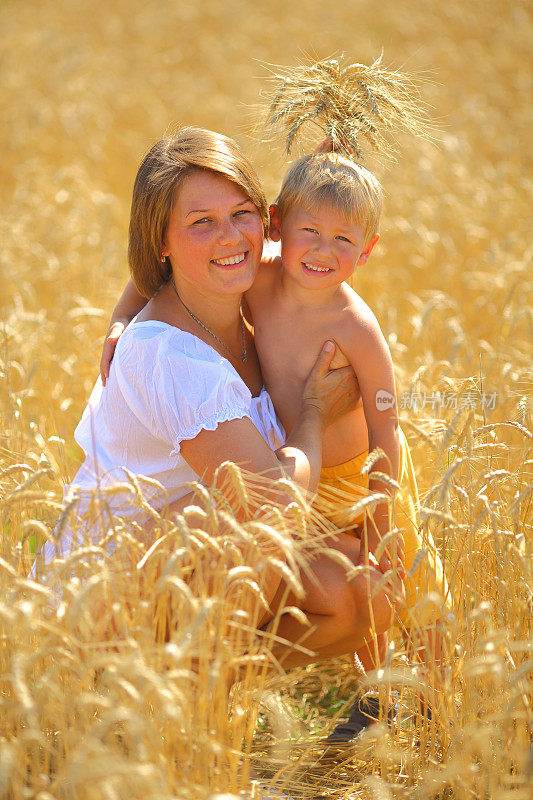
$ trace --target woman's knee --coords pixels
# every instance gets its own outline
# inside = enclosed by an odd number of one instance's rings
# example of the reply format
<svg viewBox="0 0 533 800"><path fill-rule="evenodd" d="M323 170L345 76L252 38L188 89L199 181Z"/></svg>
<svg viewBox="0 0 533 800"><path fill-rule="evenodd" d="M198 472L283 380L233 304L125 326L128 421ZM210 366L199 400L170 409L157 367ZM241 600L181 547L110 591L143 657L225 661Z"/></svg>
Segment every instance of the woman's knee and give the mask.
<svg viewBox="0 0 533 800"><path fill-rule="evenodd" d="M358 637L365 631L372 629L378 634L385 633L392 625L392 604L390 587L382 585L378 590L378 585L383 578L383 574L371 567L364 567L356 576L349 576L345 568L328 558L323 558L315 565L313 582L306 583L306 599L303 604L304 611L338 617L339 629L343 629L344 635ZM345 556L349 557L344 547L339 549ZM353 552L358 548L358 542Z"/></svg>
<svg viewBox="0 0 533 800"><path fill-rule="evenodd" d="M355 607L355 602L352 589L347 574L346 567L336 562L327 555L321 555L314 563L309 573L302 575L305 595L301 605L302 609L310 613L338 618L340 623L342 619L352 618Z"/></svg>
<svg viewBox="0 0 533 800"><path fill-rule="evenodd" d="M337 617L339 634L339 638L353 640L353 648L357 649L368 636L371 631L379 636L386 633L392 625L394 616L393 604L385 587L375 592L377 585L384 575L372 568L368 568L353 579L349 579L346 574L341 571L337 573L334 581L330 581L327 588L327 612Z"/></svg>
<svg viewBox="0 0 533 800"><path fill-rule="evenodd" d="M338 551L348 558L348 560L356 567L360 562L360 555L361 543L354 533L343 532L337 534L329 539L327 543L330 549Z"/></svg>

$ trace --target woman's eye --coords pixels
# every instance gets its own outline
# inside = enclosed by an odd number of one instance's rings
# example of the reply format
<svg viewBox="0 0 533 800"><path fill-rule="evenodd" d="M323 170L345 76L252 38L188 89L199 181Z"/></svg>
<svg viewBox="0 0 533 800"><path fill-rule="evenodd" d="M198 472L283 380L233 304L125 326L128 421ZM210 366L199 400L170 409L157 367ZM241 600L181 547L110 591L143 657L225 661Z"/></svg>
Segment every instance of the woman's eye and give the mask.
<svg viewBox="0 0 533 800"><path fill-rule="evenodd" d="M252 213L250 209L241 209L235 213L235 216L241 216L243 215Z"/></svg>
<svg viewBox="0 0 533 800"><path fill-rule="evenodd" d="M208 222L210 220L207 218L201 218L199 219L194 221L192 225L196 225Z"/></svg>

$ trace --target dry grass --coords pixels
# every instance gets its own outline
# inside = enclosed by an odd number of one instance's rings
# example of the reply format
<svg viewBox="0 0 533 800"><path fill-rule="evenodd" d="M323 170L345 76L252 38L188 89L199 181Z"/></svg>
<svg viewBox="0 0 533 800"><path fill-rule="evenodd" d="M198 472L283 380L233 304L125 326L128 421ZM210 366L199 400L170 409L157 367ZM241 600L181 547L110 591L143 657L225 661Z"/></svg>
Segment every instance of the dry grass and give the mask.
<svg viewBox="0 0 533 800"><path fill-rule="evenodd" d="M531 76L528 68L533 26L527 4L500 0L441 3L308 2L305 13L284 3L170 3L58 4L28 0L2 5L2 199L0 447L2 541L0 555L0 796L12 799L173 797L188 800L246 788L248 761L296 796L529 800L533 789L532 712L533 672L533 534L531 529L532 397L532 321L530 308ZM386 62L433 74L422 92L444 131L441 146L405 141L398 160L383 177L388 196L382 237L369 269L356 277L358 288L377 314L391 346L401 393L418 392L418 406L405 393L401 420L411 443L424 504L423 523L437 539L453 595L454 616L444 623L448 655L444 685L424 676L400 642L373 685L391 682L398 695L401 721L389 732L381 728L349 750L326 751L319 740L352 696L356 679L347 659L266 677L270 645L253 635L255 540L239 525L218 527L220 511L167 528L158 550L148 553L128 527L117 523L110 535L118 549L114 560L95 547L56 565L61 586L26 580L32 545L53 530L63 486L81 459L71 436L93 382L106 320L125 277L125 239L132 178L142 152L173 121L203 124L239 135L241 116L237 102L251 104L259 89L257 61L296 64L303 44L319 58L336 51L368 64L384 45ZM284 161L270 147L254 155L271 197L275 194ZM428 725L418 715L416 691L425 680L438 713ZM226 686L239 665L241 679L228 701ZM481 393L497 393L494 408L481 406ZM212 561L217 565L211 587L201 576ZM292 572L303 564L297 538ZM130 558L117 576L118 555Z"/></svg>

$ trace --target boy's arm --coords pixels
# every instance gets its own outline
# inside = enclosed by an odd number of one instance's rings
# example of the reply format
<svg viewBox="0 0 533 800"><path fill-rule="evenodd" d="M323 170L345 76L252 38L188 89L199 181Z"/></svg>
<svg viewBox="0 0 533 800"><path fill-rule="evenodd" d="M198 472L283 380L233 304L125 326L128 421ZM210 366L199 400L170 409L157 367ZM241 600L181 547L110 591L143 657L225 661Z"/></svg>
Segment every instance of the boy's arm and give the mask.
<svg viewBox="0 0 533 800"><path fill-rule="evenodd" d="M147 299L139 293L131 279L130 279L114 309L111 318L110 325L105 340L100 363L100 372L104 387L109 374L109 369L117 342L124 329L129 323L142 309L147 304Z"/></svg>
<svg viewBox="0 0 533 800"><path fill-rule="evenodd" d="M368 432L369 452L381 447L387 457L381 457L372 465L369 475L369 490L391 495L391 486L372 476L374 472L380 472L398 481L400 459L397 404L393 365L389 348L376 319L367 306L364 311L354 310L350 314L348 325L344 326L341 348L352 365L359 382ZM381 539L389 531L389 516L387 503L380 503L367 518L367 546L369 552L374 553ZM392 558L386 551L379 560L381 570L386 571L392 567ZM401 539L398 553L402 554L403 549Z"/></svg>
<svg viewBox="0 0 533 800"><path fill-rule="evenodd" d="M278 253L279 248L276 243L271 242L268 239L264 246L260 265L251 287L245 291L244 295L253 316L255 306L263 304L268 297L270 297L274 287L276 278L279 274L281 267L281 259Z"/></svg>

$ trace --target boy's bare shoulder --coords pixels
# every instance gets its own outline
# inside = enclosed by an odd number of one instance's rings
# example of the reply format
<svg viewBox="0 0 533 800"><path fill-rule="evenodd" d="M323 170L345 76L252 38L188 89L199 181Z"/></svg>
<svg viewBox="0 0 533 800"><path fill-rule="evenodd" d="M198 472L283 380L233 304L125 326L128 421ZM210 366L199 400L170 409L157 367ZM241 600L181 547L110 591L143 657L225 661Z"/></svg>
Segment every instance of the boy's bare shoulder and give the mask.
<svg viewBox="0 0 533 800"><path fill-rule="evenodd" d="M353 367L358 377L368 422L373 413L372 408L368 409L368 398L381 388L394 394L394 370L390 350L376 318L369 306L357 293L347 286L343 286L339 301L340 312L336 318L334 337L347 360Z"/></svg>
<svg viewBox="0 0 533 800"><path fill-rule="evenodd" d="M253 301L257 297L273 289L280 277L282 266L281 258L279 255L263 253L261 262L253 284L245 293L246 298Z"/></svg>
<svg viewBox="0 0 533 800"><path fill-rule="evenodd" d="M338 299L340 312L339 317L339 331L352 337L356 333L361 333L366 332L369 334L381 332L379 324L375 315L372 310L364 300L350 287L346 283L339 287L339 297Z"/></svg>
<svg viewBox="0 0 533 800"><path fill-rule="evenodd" d="M339 311L337 315L332 333L340 348L354 368L361 369L367 372L378 371L388 367L392 363L389 347L375 315L366 302L353 290L348 286L342 285L342 292L339 296Z"/></svg>

